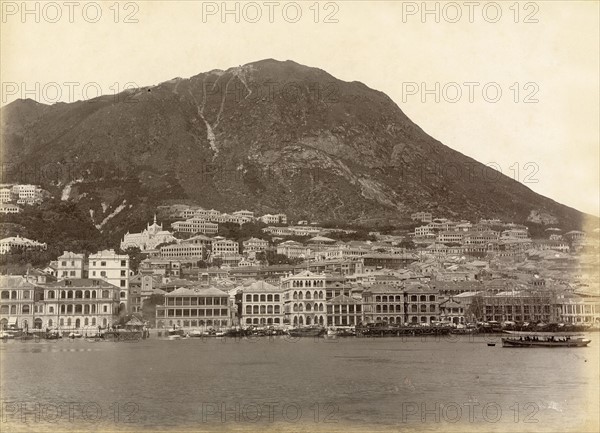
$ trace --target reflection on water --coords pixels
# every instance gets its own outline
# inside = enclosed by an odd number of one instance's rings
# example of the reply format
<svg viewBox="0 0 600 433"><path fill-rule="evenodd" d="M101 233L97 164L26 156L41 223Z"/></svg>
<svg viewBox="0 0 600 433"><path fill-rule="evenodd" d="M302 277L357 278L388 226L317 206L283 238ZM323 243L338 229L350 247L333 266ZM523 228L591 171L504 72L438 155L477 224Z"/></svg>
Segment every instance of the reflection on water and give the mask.
<svg viewBox="0 0 600 433"><path fill-rule="evenodd" d="M516 349L486 346L489 338L467 336L442 338L420 337L327 340L270 338L247 340L215 339L169 341L153 339L133 343L77 341L0 342L3 424L17 430L73 430L82 428L101 430L154 429L247 430L263 429L284 430L356 430L455 431L598 431L598 337L595 333L590 347L571 349Z"/></svg>

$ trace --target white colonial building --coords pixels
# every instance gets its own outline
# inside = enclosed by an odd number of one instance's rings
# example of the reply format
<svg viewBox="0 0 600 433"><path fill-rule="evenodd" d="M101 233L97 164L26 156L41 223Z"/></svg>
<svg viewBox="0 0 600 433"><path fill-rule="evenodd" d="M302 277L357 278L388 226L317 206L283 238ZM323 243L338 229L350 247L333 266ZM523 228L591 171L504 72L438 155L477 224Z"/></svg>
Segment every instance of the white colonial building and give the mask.
<svg viewBox="0 0 600 433"><path fill-rule="evenodd" d="M139 233L129 233L125 234L121 243L120 247L123 251L130 247L138 247L141 251L154 250L158 245L176 241L176 239L171 232L163 230L162 223L158 226L155 214L153 224L148 224L146 229Z"/></svg>
<svg viewBox="0 0 600 433"><path fill-rule="evenodd" d="M10 252L20 251L35 250L45 250L47 246L45 243L41 243L34 240L29 239L18 236L5 238L0 240L0 254L6 254Z"/></svg>
<svg viewBox="0 0 600 433"><path fill-rule="evenodd" d="M318 274L308 271L304 271L281 279L281 287L284 293L284 305L285 319L286 323L296 326L302 326L318 324L324 326L326 323L326 276L323 274Z"/></svg>
<svg viewBox="0 0 600 433"><path fill-rule="evenodd" d="M105 250L89 256L89 279L99 278L119 288L119 298L121 303L120 308L128 308L129 274L129 256L117 254L114 250Z"/></svg>

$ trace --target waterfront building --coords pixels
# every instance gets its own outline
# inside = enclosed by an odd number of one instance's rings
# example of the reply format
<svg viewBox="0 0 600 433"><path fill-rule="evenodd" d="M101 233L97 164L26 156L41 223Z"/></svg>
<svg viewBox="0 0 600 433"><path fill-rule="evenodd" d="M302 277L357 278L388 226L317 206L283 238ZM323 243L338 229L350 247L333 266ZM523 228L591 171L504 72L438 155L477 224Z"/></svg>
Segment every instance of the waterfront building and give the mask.
<svg viewBox="0 0 600 433"><path fill-rule="evenodd" d="M62 255L57 258L57 278L62 279L74 278L75 279L80 279L85 277L84 273L85 261L85 254L77 254L72 252L64 251Z"/></svg>
<svg viewBox="0 0 600 433"><path fill-rule="evenodd" d="M363 316L361 300L345 295L340 295L328 300L326 305L327 313L327 326L355 326L362 322Z"/></svg>
<svg viewBox="0 0 600 433"><path fill-rule="evenodd" d="M440 321L446 323L450 323L455 325L462 324L466 323L465 315L466 313L466 309L463 304L454 300L455 299L450 298L440 302L439 306L440 312Z"/></svg>
<svg viewBox="0 0 600 433"><path fill-rule="evenodd" d="M22 276L14 276L0 276L0 330L4 329L15 328L31 329L34 325L34 317L35 285Z"/></svg>
<svg viewBox="0 0 600 433"><path fill-rule="evenodd" d="M557 302L559 306L559 312L560 322L568 324L575 324L580 325L584 324L589 325L594 324L599 327L600 323L600 297L596 296L586 297L568 293L564 293L558 297Z"/></svg>
<svg viewBox="0 0 600 433"><path fill-rule="evenodd" d="M405 299L405 322L413 324L430 324L439 320L439 291L434 287L418 283L409 283L403 288Z"/></svg>
<svg viewBox="0 0 600 433"><path fill-rule="evenodd" d="M278 325L283 324L284 318L283 293L280 287L268 283L264 281L257 281L241 289L242 297L242 324L247 325Z"/></svg>
<svg viewBox="0 0 600 433"><path fill-rule="evenodd" d="M155 214L153 224L147 224L147 228L139 233L129 233L129 231L125 234L121 242L120 247L123 251L130 247L137 247L143 252L156 249L157 246L161 244L168 243L176 241L176 239L171 232L163 230L162 223L158 226Z"/></svg>
<svg viewBox="0 0 600 433"><path fill-rule="evenodd" d="M96 332L98 326L105 328L115 323L118 319L121 305L120 288L100 279L68 279L60 281L39 285L43 293L40 300L36 302L37 310L35 314L34 324L36 328L43 329L75 330L88 328L90 332Z"/></svg>
<svg viewBox="0 0 600 433"><path fill-rule="evenodd" d="M229 295L225 292L214 287L204 288L189 288L181 287L165 295L165 301L164 305L156 307L156 322L158 328L171 328L176 327L184 329L190 329L202 327L224 328L230 326L232 322Z"/></svg>
<svg viewBox="0 0 600 433"><path fill-rule="evenodd" d="M367 288L362 292L363 318L362 320L364 324L373 323L379 323L396 324L401 325L405 323L404 296L402 289L396 286L384 284L376 284Z"/></svg>
<svg viewBox="0 0 600 433"><path fill-rule="evenodd" d="M119 288L119 294L121 302L121 309L128 310L128 292L129 270L129 256L117 254L114 250L105 250L89 256L89 278L99 278Z"/></svg>
<svg viewBox="0 0 600 433"><path fill-rule="evenodd" d="M512 290L495 293L488 292L472 300L472 304L476 309L474 313L484 321L494 321L501 322L505 321L538 323L539 322L549 323L556 322L560 315L560 309L552 292L547 290Z"/></svg>
<svg viewBox="0 0 600 433"><path fill-rule="evenodd" d="M284 295L285 323L295 326L301 326L318 324L324 326L326 322L326 302L325 298L326 276L322 274L316 274L309 271L305 271L281 279L281 285Z"/></svg>

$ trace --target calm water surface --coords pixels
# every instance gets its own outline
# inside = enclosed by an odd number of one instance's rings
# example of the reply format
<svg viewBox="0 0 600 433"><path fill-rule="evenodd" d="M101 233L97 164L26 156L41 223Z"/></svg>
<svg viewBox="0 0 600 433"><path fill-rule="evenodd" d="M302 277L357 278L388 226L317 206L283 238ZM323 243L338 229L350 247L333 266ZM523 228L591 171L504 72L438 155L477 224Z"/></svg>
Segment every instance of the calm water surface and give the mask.
<svg viewBox="0 0 600 433"><path fill-rule="evenodd" d="M33 342L8 341L0 344L2 419L0 430L30 431L107 430L176 430L371 431L599 431L598 406L599 334L591 334L591 347L575 349L503 349L497 337L464 336L363 339L352 338L332 340L266 338L249 340L208 338L171 341L154 338L138 342L47 341ZM488 341L497 341L496 347L486 346Z"/></svg>

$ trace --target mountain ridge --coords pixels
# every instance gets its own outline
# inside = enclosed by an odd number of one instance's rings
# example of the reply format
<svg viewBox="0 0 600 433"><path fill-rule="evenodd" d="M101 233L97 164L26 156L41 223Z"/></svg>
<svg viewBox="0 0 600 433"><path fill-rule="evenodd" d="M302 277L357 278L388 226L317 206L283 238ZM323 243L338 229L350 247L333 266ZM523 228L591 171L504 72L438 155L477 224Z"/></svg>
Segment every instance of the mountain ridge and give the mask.
<svg viewBox="0 0 600 433"><path fill-rule="evenodd" d="M70 197L102 220L126 200L132 206L122 213L127 214L181 198L227 211L243 208L265 213L279 211L300 219L334 219L357 221L406 218L414 211L431 211L438 216L467 219L496 217L517 222L528 221L533 213L546 216L567 228L580 228L586 215L534 192L526 186L444 145L417 126L389 96L360 82L339 80L325 71L293 62L266 59L223 70L214 70L90 100L42 106L16 101L1 108L2 138L1 158L12 168L30 164L38 171L39 183L57 195L73 180ZM128 219L122 215L113 218L107 226L122 231ZM18 170L5 170L4 180L18 180Z"/></svg>

